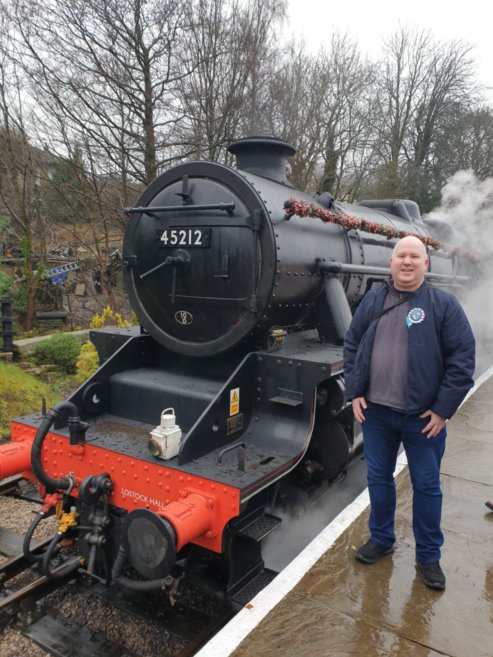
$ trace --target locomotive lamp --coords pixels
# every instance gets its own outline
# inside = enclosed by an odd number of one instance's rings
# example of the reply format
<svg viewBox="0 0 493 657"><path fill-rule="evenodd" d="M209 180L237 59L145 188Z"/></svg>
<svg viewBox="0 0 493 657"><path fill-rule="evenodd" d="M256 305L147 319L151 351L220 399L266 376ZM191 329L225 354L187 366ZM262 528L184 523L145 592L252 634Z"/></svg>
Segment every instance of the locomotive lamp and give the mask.
<svg viewBox="0 0 493 657"><path fill-rule="evenodd" d="M161 414L161 423L151 432L151 437L148 443L148 449L153 456L168 460L178 455L180 447L182 432L180 428L176 423L176 416L173 408L167 408Z"/></svg>

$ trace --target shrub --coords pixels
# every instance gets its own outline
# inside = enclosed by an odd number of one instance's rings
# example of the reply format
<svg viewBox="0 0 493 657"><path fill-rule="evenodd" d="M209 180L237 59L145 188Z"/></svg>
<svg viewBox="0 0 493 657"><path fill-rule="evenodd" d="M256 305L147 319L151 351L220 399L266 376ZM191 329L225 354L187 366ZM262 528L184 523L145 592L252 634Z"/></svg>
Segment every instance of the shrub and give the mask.
<svg viewBox="0 0 493 657"><path fill-rule="evenodd" d="M120 328L124 328L129 327L129 322L122 317L120 313L111 309L111 308L108 304L103 310L101 314L95 314L92 319L90 324L90 328L97 329L110 325L115 325Z"/></svg>
<svg viewBox="0 0 493 657"><path fill-rule="evenodd" d="M27 285L17 285L13 290L12 296L13 300L13 310L21 315L25 314L27 303Z"/></svg>
<svg viewBox="0 0 493 657"><path fill-rule="evenodd" d="M0 270L0 298L9 298L11 291L12 282L9 276L4 272Z"/></svg>
<svg viewBox="0 0 493 657"><path fill-rule="evenodd" d="M82 383L86 380L96 371L99 366L99 359L97 351L91 341L86 341L82 346L76 362L76 380L78 383Z"/></svg>
<svg viewBox="0 0 493 657"><path fill-rule="evenodd" d="M36 364L46 364L53 365L70 374L74 374L76 370L76 362L81 349L81 344L75 336L69 333L59 333L50 338L39 343L34 350L33 357Z"/></svg>

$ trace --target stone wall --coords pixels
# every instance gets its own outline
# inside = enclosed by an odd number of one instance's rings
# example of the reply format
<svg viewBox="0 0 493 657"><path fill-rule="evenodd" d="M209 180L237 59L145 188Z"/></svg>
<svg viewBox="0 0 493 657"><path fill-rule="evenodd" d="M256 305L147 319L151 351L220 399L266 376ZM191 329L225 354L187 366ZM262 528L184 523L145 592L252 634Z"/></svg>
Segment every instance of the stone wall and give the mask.
<svg viewBox="0 0 493 657"><path fill-rule="evenodd" d="M75 284L70 286L68 291L63 296L63 307L68 313L68 324L74 327L87 328L95 314L101 314L103 310L108 304L108 300L107 296L99 292L91 279L83 280L79 280ZM112 306L112 310L116 311L126 320L130 322L132 311L125 291L114 288L115 302Z"/></svg>

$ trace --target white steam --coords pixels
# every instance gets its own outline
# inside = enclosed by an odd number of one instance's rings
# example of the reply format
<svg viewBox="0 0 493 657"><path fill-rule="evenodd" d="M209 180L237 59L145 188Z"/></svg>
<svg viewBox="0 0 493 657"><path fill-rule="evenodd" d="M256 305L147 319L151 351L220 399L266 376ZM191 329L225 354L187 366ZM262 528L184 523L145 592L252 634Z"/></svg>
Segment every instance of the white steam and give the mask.
<svg viewBox="0 0 493 657"><path fill-rule="evenodd" d="M481 258L476 274L465 288L457 293L473 327L477 342L477 365L476 374L478 375L493 363L493 178L490 177L482 181L478 180L471 170L462 170L453 175L442 190L442 199L440 207L428 214L425 218L445 221L454 228L454 241Z"/></svg>
<svg viewBox="0 0 493 657"><path fill-rule="evenodd" d="M442 198L440 207L429 213L426 218L444 220L452 225L462 246L478 254L488 256L493 252L493 177L481 181L477 179L471 170L461 170L452 176L442 190Z"/></svg>

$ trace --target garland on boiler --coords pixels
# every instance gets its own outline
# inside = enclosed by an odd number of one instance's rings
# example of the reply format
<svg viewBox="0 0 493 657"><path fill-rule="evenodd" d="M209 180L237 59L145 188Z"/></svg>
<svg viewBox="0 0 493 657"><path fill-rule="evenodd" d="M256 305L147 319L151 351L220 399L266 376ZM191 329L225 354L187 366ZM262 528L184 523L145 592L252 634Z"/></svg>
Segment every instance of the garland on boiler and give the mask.
<svg viewBox="0 0 493 657"><path fill-rule="evenodd" d="M454 254L462 255L475 262L479 261L479 257L473 253L459 246L443 242L427 236L407 231L400 230L364 219L349 215L345 213L322 208L313 204L301 201L291 197L284 205L284 209L288 218L294 215L301 217L312 217L317 218L326 223L331 223L339 225L348 230L360 230L369 233L383 235L388 239L395 238L399 239L408 236L418 237L426 246L434 248L435 250L442 249Z"/></svg>

